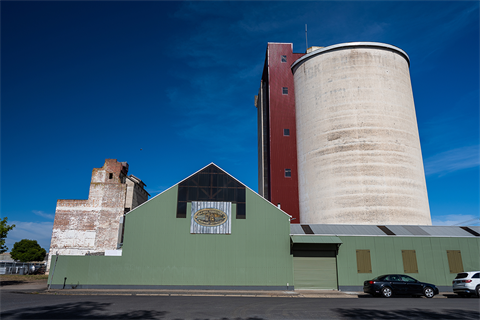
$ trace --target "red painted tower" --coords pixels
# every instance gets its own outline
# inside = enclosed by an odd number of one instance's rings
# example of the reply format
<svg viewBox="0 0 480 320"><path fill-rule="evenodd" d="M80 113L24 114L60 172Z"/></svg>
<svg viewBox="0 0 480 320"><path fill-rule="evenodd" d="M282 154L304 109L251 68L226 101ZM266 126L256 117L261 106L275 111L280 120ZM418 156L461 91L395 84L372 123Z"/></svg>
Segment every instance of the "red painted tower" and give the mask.
<svg viewBox="0 0 480 320"><path fill-rule="evenodd" d="M259 194L274 204L279 206L292 217L291 223L300 223L299 214L298 179L296 137L295 101L293 76L290 65L305 54L301 53L293 53L293 43L268 43L265 62L259 92L255 100L258 116Z"/></svg>

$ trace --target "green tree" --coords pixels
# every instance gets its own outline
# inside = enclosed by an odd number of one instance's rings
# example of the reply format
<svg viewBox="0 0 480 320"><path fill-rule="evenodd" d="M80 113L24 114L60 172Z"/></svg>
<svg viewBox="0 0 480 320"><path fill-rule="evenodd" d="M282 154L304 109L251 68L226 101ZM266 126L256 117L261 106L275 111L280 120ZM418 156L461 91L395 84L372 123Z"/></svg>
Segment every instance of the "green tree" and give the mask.
<svg viewBox="0 0 480 320"><path fill-rule="evenodd" d="M5 240L9 231L13 229L16 226L14 225L7 225L8 218L6 217L5 217L1 220L0 221L0 253L3 253L7 251L8 249L5 245Z"/></svg>
<svg viewBox="0 0 480 320"><path fill-rule="evenodd" d="M46 250L40 247L36 240L24 239L15 243L12 250L10 254L12 259L23 262L36 261L41 261L45 258Z"/></svg>

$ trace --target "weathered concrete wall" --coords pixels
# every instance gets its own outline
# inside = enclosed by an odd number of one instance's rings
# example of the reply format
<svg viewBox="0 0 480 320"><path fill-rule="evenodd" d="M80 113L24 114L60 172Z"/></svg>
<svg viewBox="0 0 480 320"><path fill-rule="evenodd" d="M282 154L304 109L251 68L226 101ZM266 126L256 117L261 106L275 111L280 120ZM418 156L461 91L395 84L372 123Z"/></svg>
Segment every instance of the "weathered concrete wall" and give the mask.
<svg viewBox="0 0 480 320"><path fill-rule="evenodd" d="M102 252L116 249L119 242L126 203L132 206L132 199L127 199L127 181L128 164L119 162L114 159L106 159L104 167L93 169L88 200L58 200L53 229L47 269L49 269L51 256L57 253L61 255L84 255L89 252ZM144 196L135 198L135 206L148 200L148 194L143 188L144 184L129 180L132 190L136 188L138 193Z"/></svg>
<svg viewBox="0 0 480 320"><path fill-rule="evenodd" d="M401 50L392 46L375 43L354 43L337 45L316 50L299 59L293 64L296 98L297 142L299 176L300 218L302 223L389 224L431 225L431 221L416 117L409 72L408 56Z"/></svg>
<svg viewBox="0 0 480 320"><path fill-rule="evenodd" d="M149 193L144 189L145 185L142 180L138 178L131 174L126 180L127 190L125 207L126 211L129 211L148 200Z"/></svg>

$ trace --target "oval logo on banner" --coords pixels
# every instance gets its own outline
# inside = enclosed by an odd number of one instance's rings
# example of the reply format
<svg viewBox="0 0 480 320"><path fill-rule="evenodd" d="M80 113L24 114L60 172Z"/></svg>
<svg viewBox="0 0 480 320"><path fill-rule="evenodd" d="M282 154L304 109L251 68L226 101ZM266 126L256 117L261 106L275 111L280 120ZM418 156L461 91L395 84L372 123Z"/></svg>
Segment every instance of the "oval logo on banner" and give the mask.
<svg viewBox="0 0 480 320"><path fill-rule="evenodd" d="M205 208L207 209L202 209L198 211L194 214L194 220L199 224L203 226L210 227L218 226L226 222L228 218L226 214L222 211L218 209L212 208Z"/></svg>

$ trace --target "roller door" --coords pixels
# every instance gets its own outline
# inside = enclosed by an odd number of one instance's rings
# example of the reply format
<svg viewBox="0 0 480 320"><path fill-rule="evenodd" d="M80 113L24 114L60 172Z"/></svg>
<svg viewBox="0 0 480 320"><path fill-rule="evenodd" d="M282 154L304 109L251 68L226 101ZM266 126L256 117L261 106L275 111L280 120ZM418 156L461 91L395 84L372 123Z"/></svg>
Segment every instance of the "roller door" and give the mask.
<svg viewBox="0 0 480 320"><path fill-rule="evenodd" d="M295 289L338 289L337 286L336 257L297 257L293 256L294 266L294 283Z"/></svg>

